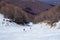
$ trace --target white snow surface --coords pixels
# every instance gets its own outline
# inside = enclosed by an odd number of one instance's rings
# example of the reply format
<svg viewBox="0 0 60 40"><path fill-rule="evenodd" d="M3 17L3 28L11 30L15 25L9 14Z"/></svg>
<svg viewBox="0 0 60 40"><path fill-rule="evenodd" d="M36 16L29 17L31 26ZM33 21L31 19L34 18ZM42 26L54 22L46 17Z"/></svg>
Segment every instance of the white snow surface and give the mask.
<svg viewBox="0 0 60 40"><path fill-rule="evenodd" d="M1 13L0 15L0 40L60 40L60 22L56 23L57 24L56 27L50 28L50 26L45 24L45 23L32 24L31 22L31 26L29 23L30 26L25 25L23 26L24 25L19 25L13 22L12 22L5 21L10 19L5 18L4 17ZM4 21L2 20L5 19Z"/></svg>

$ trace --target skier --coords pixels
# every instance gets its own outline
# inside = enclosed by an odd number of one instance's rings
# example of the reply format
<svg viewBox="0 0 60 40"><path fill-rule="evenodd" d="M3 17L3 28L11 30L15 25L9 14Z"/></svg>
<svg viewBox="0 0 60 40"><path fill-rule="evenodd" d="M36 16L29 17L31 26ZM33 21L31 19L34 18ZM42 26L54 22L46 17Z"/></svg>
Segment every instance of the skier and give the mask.
<svg viewBox="0 0 60 40"><path fill-rule="evenodd" d="M31 27L30 28L31 30Z"/></svg>
<svg viewBox="0 0 60 40"><path fill-rule="evenodd" d="M25 31L25 29L22 30Z"/></svg>

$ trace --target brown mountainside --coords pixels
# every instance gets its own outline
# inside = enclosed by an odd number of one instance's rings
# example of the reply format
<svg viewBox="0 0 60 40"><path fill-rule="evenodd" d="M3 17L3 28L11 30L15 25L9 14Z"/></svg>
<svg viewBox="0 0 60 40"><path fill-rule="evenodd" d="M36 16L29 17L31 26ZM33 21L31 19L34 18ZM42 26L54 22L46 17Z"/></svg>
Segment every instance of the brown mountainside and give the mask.
<svg viewBox="0 0 60 40"><path fill-rule="evenodd" d="M51 8L52 6L46 3L38 1L39 0L26 0L28 1L24 0L26 1L20 0L3 0L1 1L5 1L9 3L20 7L24 9L26 9L26 8L30 9L36 14L40 13L41 12L46 10L47 9ZM34 2L33 3L33 1L34 1Z"/></svg>
<svg viewBox="0 0 60 40"><path fill-rule="evenodd" d="M33 22L33 23L39 23L39 22L42 22L48 20L52 24L59 21L60 20L60 4L53 7L45 3L47 3L39 2L39 1L34 1L33 3L32 1L20 1L20 0L16 0L14 1L14 0L3 0L3 1L0 1L0 12L5 15L5 17L6 17L13 20L11 20L19 24L24 24L25 23ZM15 2L16 1L16 2Z"/></svg>
<svg viewBox="0 0 60 40"><path fill-rule="evenodd" d="M47 11L45 11L36 16L35 15L34 23L43 22L43 21L47 21L47 22L52 24L59 21L60 19L60 4L58 5L57 5L54 7L53 7ZM38 19L38 20L37 21L37 19Z"/></svg>

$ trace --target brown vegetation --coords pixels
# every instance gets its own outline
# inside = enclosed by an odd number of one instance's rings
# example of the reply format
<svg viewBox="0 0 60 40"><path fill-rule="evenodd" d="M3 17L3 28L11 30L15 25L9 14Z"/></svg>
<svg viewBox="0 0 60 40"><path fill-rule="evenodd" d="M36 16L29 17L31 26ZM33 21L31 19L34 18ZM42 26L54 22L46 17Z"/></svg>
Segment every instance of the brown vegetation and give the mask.
<svg viewBox="0 0 60 40"><path fill-rule="evenodd" d="M35 24L41 22L45 22L45 21L49 24L53 25L53 23L58 22L60 19L60 5L57 5L51 8L51 6L47 4L40 2L36 1L38 2L30 2L32 1L28 2L30 1L27 2L23 1L25 2L21 1L21 3L20 0L19 1L19 2L15 2L13 3L12 1L8 0L6 1L0 1L0 12L6 16L4 17L6 17L19 24L22 24L32 22ZM17 3L18 5L14 4ZM7 3L7 1L8 1L8 2ZM18 4L18 3L19 3L20 4Z"/></svg>
<svg viewBox="0 0 60 40"><path fill-rule="evenodd" d="M27 14L28 13L26 13L20 8L16 6L10 4L4 3L6 2L1 2L0 5L0 11L3 15L4 14L5 17L11 19L13 19L11 20L19 24L21 23L22 24L25 22L27 22L27 17L28 19Z"/></svg>
<svg viewBox="0 0 60 40"><path fill-rule="evenodd" d="M34 13L37 14L41 12L46 10L47 9L52 8L50 7L53 7L48 4L43 2L37 1L39 0L35 0L33 1L35 2L31 2L34 0L27 0L28 1L24 0L25 1L21 0L2 0L9 3L20 7L24 9L28 7L31 8Z"/></svg>
<svg viewBox="0 0 60 40"><path fill-rule="evenodd" d="M56 5L56 6L52 8L47 11L45 11L36 16L35 15L34 23L42 22L46 20L48 24L54 25L53 24L53 23L58 22L60 19L60 5ZM38 19L38 20L37 21L37 19Z"/></svg>

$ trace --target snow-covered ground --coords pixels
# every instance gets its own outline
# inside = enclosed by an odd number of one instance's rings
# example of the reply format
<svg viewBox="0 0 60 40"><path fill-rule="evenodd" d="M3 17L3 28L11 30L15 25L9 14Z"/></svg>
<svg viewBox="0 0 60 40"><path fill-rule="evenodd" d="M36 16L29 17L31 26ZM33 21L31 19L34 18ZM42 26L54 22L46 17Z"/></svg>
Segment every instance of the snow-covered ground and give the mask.
<svg viewBox="0 0 60 40"><path fill-rule="evenodd" d="M6 20L10 20L6 18L3 22L3 20L4 18L2 14L0 14L0 40L60 40L60 22L57 23L56 27L50 28L51 27L45 24L46 23L33 24L29 26L27 26L25 25L26 26L19 25L13 22L11 22L11 23L6 21Z"/></svg>

